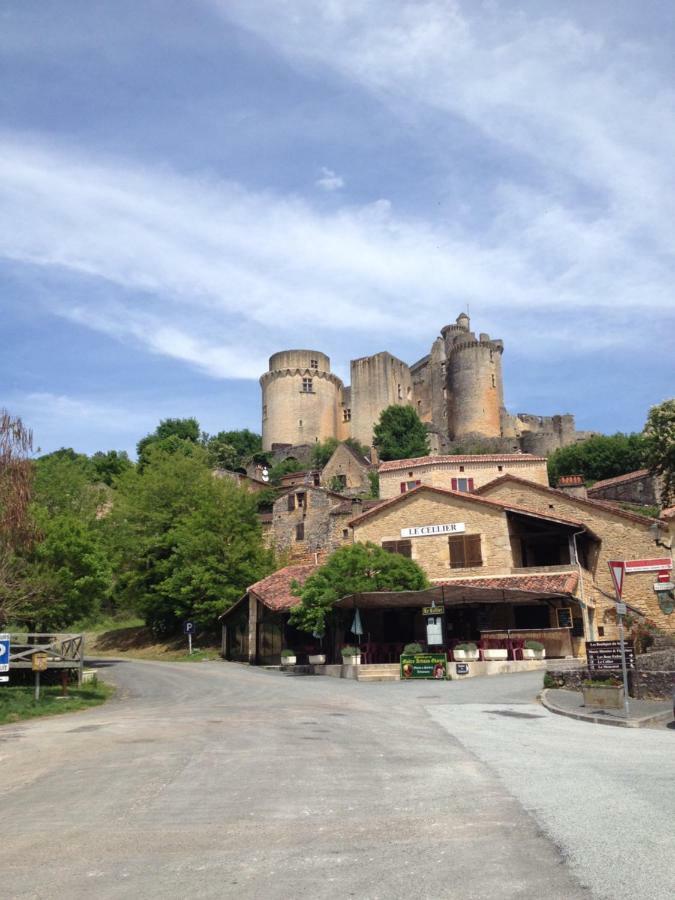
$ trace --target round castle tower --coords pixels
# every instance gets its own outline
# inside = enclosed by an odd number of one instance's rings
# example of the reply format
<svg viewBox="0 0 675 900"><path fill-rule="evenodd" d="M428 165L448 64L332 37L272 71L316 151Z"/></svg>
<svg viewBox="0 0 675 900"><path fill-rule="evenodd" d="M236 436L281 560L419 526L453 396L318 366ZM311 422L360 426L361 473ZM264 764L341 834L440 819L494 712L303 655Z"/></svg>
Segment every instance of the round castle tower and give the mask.
<svg viewBox="0 0 675 900"><path fill-rule="evenodd" d="M263 406L262 427L263 450L271 450L274 444L288 444L293 445L312 444L338 435L343 388L342 380L330 372L330 358L319 351L295 349L278 352L270 356L269 369L260 379Z"/></svg>
<svg viewBox="0 0 675 900"><path fill-rule="evenodd" d="M446 366L446 378L448 409L448 429L450 439L456 441L470 436L501 437L501 412L503 405L503 388L501 359L504 343L500 340L491 340L488 334L480 334L478 339L470 330L470 321L468 315L462 313L453 325L446 326L441 332L445 343L447 361Z"/></svg>

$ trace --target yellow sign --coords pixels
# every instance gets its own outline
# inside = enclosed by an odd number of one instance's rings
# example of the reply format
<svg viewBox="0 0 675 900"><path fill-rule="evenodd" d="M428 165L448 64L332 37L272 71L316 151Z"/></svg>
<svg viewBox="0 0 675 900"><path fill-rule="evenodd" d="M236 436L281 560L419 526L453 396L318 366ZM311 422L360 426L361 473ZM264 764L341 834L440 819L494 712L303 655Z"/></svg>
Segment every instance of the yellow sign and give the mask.
<svg viewBox="0 0 675 900"><path fill-rule="evenodd" d="M32 654L32 670L38 672L47 670L48 666L48 654L44 652L36 652Z"/></svg>

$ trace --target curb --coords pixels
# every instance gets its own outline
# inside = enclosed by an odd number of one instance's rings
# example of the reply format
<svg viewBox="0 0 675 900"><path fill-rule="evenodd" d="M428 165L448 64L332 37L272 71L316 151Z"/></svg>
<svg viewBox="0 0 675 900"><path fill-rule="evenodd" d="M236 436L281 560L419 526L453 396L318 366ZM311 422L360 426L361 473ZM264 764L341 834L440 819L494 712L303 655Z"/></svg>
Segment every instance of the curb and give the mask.
<svg viewBox="0 0 675 900"><path fill-rule="evenodd" d="M589 713L569 710L556 705L548 697L549 689L544 689L539 696L543 706L552 713L564 716L581 721L610 726L629 728L638 728L657 723L670 720L673 716L672 709L659 713L625 720L617 719L609 719Z"/></svg>

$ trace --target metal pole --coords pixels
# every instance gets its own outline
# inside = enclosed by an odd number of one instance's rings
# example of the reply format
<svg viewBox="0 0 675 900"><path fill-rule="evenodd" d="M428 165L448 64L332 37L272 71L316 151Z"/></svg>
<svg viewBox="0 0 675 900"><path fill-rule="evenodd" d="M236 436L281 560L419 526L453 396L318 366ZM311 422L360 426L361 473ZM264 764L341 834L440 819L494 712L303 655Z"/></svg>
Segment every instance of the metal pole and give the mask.
<svg viewBox="0 0 675 900"><path fill-rule="evenodd" d="M35 700L39 702L40 694L40 672L38 669L35 674Z"/></svg>
<svg viewBox="0 0 675 900"><path fill-rule="evenodd" d="M619 626L620 649L621 655L624 692L624 700L625 716L627 720L630 714L629 711L629 703L628 682L624 643L623 615L618 614Z"/></svg>
<svg viewBox="0 0 675 900"><path fill-rule="evenodd" d="M192 655L192 636L191 631L188 635L189 651L189 655Z"/></svg>

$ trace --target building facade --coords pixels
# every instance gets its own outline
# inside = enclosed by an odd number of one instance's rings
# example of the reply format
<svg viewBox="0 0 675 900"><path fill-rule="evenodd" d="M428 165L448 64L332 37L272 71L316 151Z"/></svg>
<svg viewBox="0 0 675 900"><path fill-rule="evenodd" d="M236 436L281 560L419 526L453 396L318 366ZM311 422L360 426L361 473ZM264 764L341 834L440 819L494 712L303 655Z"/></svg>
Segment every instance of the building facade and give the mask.
<svg viewBox="0 0 675 900"><path fill-rule="evenodd" d="M270 451L278 446L312 444L331 437L342 441L351 436L365 446L371 446L374 426L383 410L392 405L413 405L428 429L432 452L442 453L461 443L479 440L498 452L518 450L541 456L589 435L575 430L574 417L568 414L544 417L526 413L510 415L505 408L502 369L503 342L484 333L472 333L469 317L463 312L453 324L444 326L427 355L410 366L386 351L354 360L350 364L351 385L347 386L331 372L329 357L317 350L285 350L270 356L268 371L261 376L263 448Z"/></svg>

